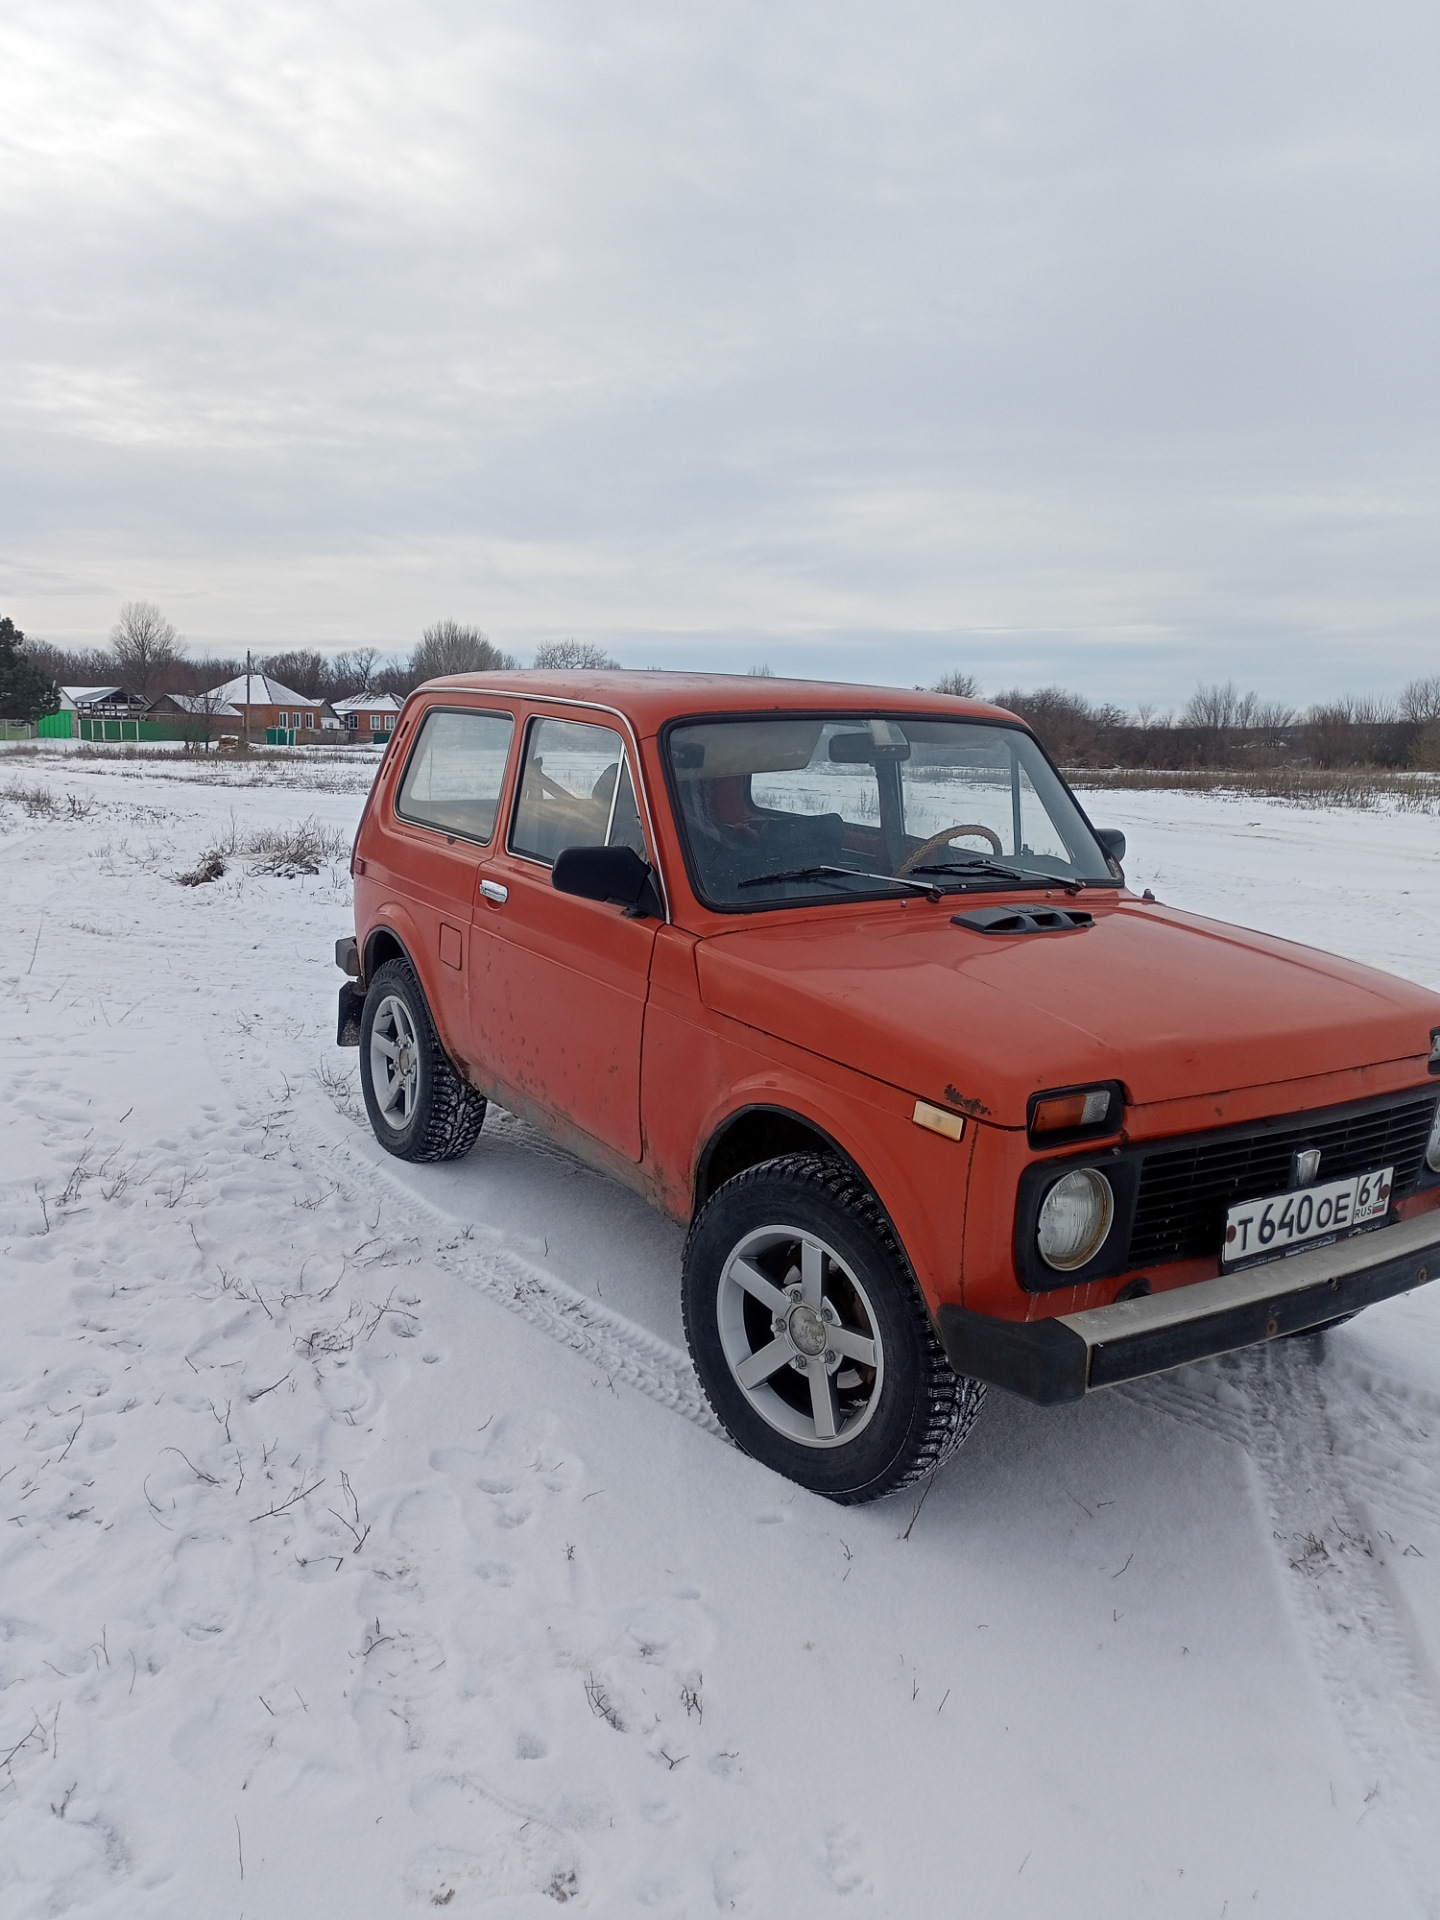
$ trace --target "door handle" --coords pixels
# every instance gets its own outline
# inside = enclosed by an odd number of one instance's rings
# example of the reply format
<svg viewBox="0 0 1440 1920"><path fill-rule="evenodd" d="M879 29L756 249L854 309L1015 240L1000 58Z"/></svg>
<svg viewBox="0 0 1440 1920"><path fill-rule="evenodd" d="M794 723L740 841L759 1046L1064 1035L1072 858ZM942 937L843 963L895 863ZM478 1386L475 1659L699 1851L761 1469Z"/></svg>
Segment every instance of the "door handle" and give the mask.
<svg viewBox="0 0 1440 1920"><path fill-rule="evenodd" d="M496 905L503 905L508 900L508 889L504 884L488 879L481 879L479 886L479 891L487 900Z"/></svg>

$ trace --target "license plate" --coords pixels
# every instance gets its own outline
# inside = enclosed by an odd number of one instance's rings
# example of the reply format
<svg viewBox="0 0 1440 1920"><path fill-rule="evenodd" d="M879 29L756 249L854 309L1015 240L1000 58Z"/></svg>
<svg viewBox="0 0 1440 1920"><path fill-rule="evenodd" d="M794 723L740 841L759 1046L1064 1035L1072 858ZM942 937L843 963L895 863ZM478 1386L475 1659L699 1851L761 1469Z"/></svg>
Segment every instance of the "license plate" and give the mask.
<svg viewBox="0 0 1440 1920"><path fill-rule="evenodd" d="M1345 1233L1387 1214L1393 1181L1393 1167L1244 1203L1228 1209L1221 1264L1278 1254L1305 1242Z"/></svg>

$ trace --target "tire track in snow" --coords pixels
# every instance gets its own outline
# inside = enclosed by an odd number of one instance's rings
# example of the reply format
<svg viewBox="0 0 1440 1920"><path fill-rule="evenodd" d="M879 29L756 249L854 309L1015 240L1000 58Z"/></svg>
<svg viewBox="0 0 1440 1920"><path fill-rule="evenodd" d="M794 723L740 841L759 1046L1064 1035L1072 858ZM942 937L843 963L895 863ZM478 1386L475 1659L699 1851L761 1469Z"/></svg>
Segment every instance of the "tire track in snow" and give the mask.
<svg viewBox="0 0 1440 1920"><path fill-rule="evenodd" d="M428 1199L383 1158L372 1159L353 1144L339 1124L333 1127L297 1113L288 1116L287 1131L297 1149L305 1138L324 1149L329 1170L342 1161L353 1176L352 1190L373 1191L377 1181L426 1240L428 1257L604 1372L608 1380L630 1386L714 1436L725 1437L705 1398L688 1356L658 1336L517 1254L495 1235L490 1246L459 1237L465 1230L489 1234L482 1221L460 1221L453 1210ZM437 1225L447 1237L435 1237Z"/></svg>
<svg viewBox="0 0 1440 1920"><path fill-rule="evenodd" d="M456 1242L436 1248L437 1261L606 1373L607 1378L624 1382L713 1435L723 1437L723 1431L710 1411L688 1358L654 1335L503 1248L468 1255L462 1260L446 1259Z"/></svg>
<svg viewBox="0 0 1440 1920"><path fill-rule="evenodd" d="M1381 1391L1348 1383L1343 1424L1332 1419L1329 1443L1342 1466L1346 1487L1390 1508L1397 1508L1440 1531L1440 1474L1418 1471L1417 1442L1426 1443L1427 1434L1414 1428L1417 1412L1429 1413L1401 1391ZM1172 1376L1161 1376L1117 1389L1123 1397L1248 1449L1253 1410L1238 1398L1242 1390L1232 1378L1217 1379L1207 1368L1193 1367ZM1440 1425L1439 1413L1430 1415L1433 1424Z"/></svg>
<svg viewBox="0 0 1440 1920"><path fill-rule="evenodd" d="M1406 1403L1396 1395L1363 1398L1351 1390L1336 1407L1312 1353L1293 1342L1280 1343L1124 1389L1125 1397L1240 1445L1255 1474L1259 1498L1288 1571L1284 1588L1367 1796L1362 1818L1378 1824L1415 1894L1419 1912L1440 1919L1440 1704L1431 1661L1411 1628L1405 1605L1386 1572L1386 1549L1369 1514L1370 1500L1406 1510L1440 1527L1440 1487L1434 1472L1400 1481L1393 1463L1416 1461ZM1391 1461L1389 1468L1358 1453L1355 1438Z"/></svg>

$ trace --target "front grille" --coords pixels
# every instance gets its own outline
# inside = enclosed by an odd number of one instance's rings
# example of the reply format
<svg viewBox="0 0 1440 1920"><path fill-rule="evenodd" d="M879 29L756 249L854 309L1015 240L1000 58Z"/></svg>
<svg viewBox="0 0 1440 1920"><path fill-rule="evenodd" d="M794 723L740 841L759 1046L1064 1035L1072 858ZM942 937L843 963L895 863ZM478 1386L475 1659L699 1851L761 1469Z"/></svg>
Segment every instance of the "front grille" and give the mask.
<svg viewBox="0 0 1440 1920"><path fill-rule="evenodd" d="M1394 1196L1404 1196L1419 1178L1436 1103L1433 1095L1385 1108L1356 1112L1342 1119L1305 1123L1249 1134L1239 1133L1150 1154L1143 1160L1126 1267L1216 1253L1221 1245L1227 1208L1240 1202L1283 1192L1289 1187L1293 1152L1307 1146L1321 1149L1320 1182L1394 1165Z"/></svg>

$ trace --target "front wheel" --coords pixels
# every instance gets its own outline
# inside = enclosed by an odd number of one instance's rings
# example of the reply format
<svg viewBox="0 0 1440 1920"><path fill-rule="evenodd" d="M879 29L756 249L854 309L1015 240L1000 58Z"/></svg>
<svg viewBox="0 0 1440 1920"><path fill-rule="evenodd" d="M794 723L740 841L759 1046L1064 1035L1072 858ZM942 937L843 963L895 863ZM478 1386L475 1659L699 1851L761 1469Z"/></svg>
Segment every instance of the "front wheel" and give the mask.
<svg viewBox="0 0 1440 1920"><path fill-rule="evenodd" d="M376 1138L389 1153L412 1162L435 1162L458 1158L469 1152L482 1129L487 1101L460 1078L442 1048L416 975L407 959L393 959L379 967L369 982L360 1023L360 1067L365 1106Z"/></svg>
<svg viewBox="0 0 1440 1920"><path fill-rule="evenodd" d="M740 1448L794 1481L844 1504L870 1501L915 1481L941 1464L967 1436L984 1396L983 1383L955 1376L944 1355L911 1272L877 1201L850 1169L837 1160L809 1154L786 1156L750 1169L722 1187L699 1213L686 1246L683 1281L684 1325L698 1376L717 1417Z"/></svg>

